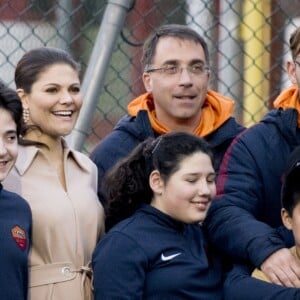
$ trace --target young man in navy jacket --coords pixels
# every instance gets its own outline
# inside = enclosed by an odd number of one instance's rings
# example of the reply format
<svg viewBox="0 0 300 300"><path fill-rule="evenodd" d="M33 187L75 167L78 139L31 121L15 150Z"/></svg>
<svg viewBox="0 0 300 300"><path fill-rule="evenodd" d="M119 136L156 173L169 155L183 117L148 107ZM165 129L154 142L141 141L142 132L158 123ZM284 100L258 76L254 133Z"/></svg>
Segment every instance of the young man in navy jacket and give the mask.
<svg viewBox="0 0 300 300"><path fill-rule="evenodd" d="M293 85L281 93L274 102L275 109L270 111L260 123L247 130L233 141L224 157L217 183L217 196L210 209L206 220L206 224L212 243L224 253L230 255L235 262L244 262L251 263L253 267L260 268L267 276L271 282L290 287L300 287L300 264L291 253L288 248L294 244L292 233L283 226L280 215L281 205L280 197L282 184L281 179L288 157L295 147L300 144L300 106L299 97L300 71L300 27L290 36L290 47L292 59L287 62L287 69L288 75Z"/></svg>

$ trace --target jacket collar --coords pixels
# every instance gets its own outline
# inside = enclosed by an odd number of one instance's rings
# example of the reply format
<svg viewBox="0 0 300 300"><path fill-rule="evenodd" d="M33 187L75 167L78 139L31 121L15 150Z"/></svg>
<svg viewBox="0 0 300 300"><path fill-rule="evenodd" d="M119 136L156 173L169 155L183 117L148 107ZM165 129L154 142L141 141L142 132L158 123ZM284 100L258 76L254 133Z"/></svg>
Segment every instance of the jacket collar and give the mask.
<svg viewBox="0 0 300 300"><path fill-rule="evenodd" d="M149 204L143 204L139 210L141 212L155 216L157 223L159 223L168 228L173 228L177 231L182 232L185 230L187 224L184 223L180 221L176 220L170 216L165 213L154 207Z"/></svg>
<svg viewBox="0 0 300 300"><path fill-rule="evenodd" d="M23 175L27 170L34 160L36 156L40 155L44 155L40 148L36 146L24 146L20 145L19 148L19 152L17 160L15 164L15 167L17 171L20 175ZM64 149L64 155L65 159L70 158L71 158L77 163L79 167L85 171L89 171L88 170L85 166L84 161L81 155L76 151L69 148L65 140L66 139L62 139L62 145Z"/></svg>
<svg viewBox="0 0 300 300"><path fill-rule="evenodd" d="M278 108L286 109L293 108L297 110L298 112L298 118L297 123L298 121L298 127L300 127L300 111L299 94L299 90L297 85L292 85L292 86L288 88L281 92L275 100L273 104L275 108L280 109Z"/></svg>
<svg viewBox="0 0 300 300"><path fill-rule="evenodd" d="M234 107L234 101L231 99L211 90L208 89L206 97L201 110L201 117L200 121L198 125L194 130L194 134L199 136L204 137L210 134L215 131L220 127L232 116ZM132 116L136 116L140 110L146 110L148 113L149 120L154 131L161 135L171 131L156 118L155 106L153 97L151 93L144 93L136 98L128 104L128 114Z"/></svg>

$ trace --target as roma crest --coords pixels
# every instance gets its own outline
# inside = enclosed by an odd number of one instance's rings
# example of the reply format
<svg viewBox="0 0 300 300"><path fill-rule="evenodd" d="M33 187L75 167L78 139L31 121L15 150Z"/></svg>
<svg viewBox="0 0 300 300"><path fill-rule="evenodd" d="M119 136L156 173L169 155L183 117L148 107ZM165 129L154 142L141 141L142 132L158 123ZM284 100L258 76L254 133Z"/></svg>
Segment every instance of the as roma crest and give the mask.
<svg viewBox="0 0 300 300"><path fill-rule="evenodd" d="M27 242L26 238L26 234L24 230L18 226L16 224L11 230L12 235L20 249L24 251L26 247L26 242Z"/></svg>

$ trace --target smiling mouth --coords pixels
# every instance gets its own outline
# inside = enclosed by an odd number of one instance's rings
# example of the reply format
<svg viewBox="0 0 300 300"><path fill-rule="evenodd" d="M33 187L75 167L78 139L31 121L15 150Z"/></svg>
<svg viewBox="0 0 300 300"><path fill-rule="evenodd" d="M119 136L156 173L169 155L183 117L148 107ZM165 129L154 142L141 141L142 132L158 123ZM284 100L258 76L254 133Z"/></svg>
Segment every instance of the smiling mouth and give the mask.
<svg viewBox="0 0 300 300"><path fill-rule="evenodd" d="M193 100L197 97L196 96L184 95L182 96L173 96L177 99L182 100Z"/></svg>
<svg viewBox="0 0 300 300"><path fill-rule="evenodd" d="M209 201L207 202L192 202L192 204L196 206L198 208L202 209L206 209L210 202Z"/></svg>
<svg viewBox="0 0 300 300"><path fill-rule="evenodd" d="M3 161L0 161L0 168L2 168L6 166L7 165L9 161L7 160Z"/></svg>
<svg viewBox="0 0 300 300"><path fill-rule="evenodd" d="M63 117L71 117L73 115L73 111L56 111L58 112L54 112L52 113L56 116Z"/></svg>

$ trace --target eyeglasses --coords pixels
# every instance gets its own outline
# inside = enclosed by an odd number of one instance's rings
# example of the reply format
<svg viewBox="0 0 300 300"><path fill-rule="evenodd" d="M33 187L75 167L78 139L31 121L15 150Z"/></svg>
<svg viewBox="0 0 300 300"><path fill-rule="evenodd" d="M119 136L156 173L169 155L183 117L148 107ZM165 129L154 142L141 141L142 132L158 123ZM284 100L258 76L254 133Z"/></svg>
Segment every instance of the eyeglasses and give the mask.
<svg viewBox="0 0 300 300"><path fill-rule="evenodd" d="M159 72L167 75L171 75L180 74L184 68L185 67L183 67L179 65L165 65L160 67L156 67L146 66L145 71L146 72L148 73L153 72ZM209 70L209 67L201 63L196 63L198 64L188 65L186 68L189 73L195 75L201 75L208 74Z"/></svg>
<svg viewBox="0 0 300 300"><path fill-rule="evenodd" d="M299 68L300 66L300 62L299 62L295 60L294 62Z"/></svg>

